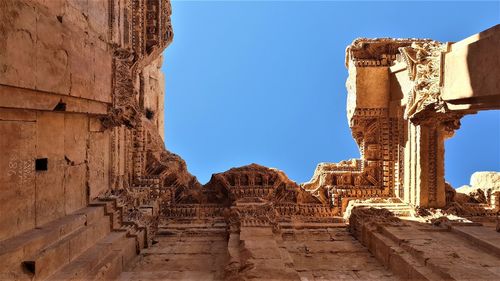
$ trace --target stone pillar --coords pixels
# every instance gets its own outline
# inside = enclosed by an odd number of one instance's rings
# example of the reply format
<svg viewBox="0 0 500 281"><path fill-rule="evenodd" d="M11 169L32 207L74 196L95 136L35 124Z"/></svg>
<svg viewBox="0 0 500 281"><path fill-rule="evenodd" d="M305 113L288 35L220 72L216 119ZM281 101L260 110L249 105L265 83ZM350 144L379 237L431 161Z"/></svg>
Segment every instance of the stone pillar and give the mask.
<svg viewBox="0 0 500 281"><path fill-rule="evenodd" d="M227 249L228 251L228 263L225 269L226 278L233 275L237 275L241 266L240 259L240 241L239 232L237 231L230 231Z"/></svg>
<svg viewBox="0 0 500 281"><path fill-rule="evenodd" d="M417 125L410 122L408 124L408 136L405 148L405 158L404 173L405 177L404 184L404 201L417 206L439 208L444 207L446 203L445 196L444 163L444 142L445 136L444 131L439 123L428 122Z"/></svg>
<svg viewBox="0 0 500 281"><path fill-rule="evenodd" d="M294 270L292 258L283 248L280 231L278 230L275 215L276 211L270 203L237 203L236 206L232 207L228 219L229 230L230 234L228 244L228 253L229 259L225 274L225 279L230 280L237 277L241 277L245 280L249 279L270 280L300 280L299 274Z"/></svg>

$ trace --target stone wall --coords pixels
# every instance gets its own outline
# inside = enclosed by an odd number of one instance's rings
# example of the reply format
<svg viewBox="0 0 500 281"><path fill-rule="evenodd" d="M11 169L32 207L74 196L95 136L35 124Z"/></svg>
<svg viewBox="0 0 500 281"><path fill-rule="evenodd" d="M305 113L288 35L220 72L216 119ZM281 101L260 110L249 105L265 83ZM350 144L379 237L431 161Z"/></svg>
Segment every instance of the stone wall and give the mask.
<svg viewBox="0 0 500 281"><path fill-rule="evenodd" d="M101 191L109 185L108 177L109 159L108 155L101 152L109 146L109 134L100 130L99 122L83 114L68 114L52 112L24 112L16 110L2 110L0 117L0 129L3 136L0 148L6 153L1 165L4 172L0 178L0 185L2 186L0 226L1 240L26 230L36 227L85 207L89 199L88 193L95 194Z"/></svg>
<svg viewBox="0 0 500 281"><path fill-rule="evenodd" d="M0 177L0 214L0 241L41 225L85 207L89 200L89 194L94 195L109 187L109 156L103 152L109 147L110 133L103 131L97 116L106 114L112 99L112 55L108 42L108 9L103 1L92 1L84 3L56 1L1 1L0 28L5 38L1 40L0 57L0 118L1 151L6 154L0 161L2 173Z"/></svg>
<svg viewBox="0 0 500 281"><path fill-rule="evenodd" d="M26 101L29 96L41 92L46 94L68 96L106 103L111 103L112 55L109 45L108 18L108 7L105 1L76 2L72 1L15 1L3 0L2 5L2 20L0 27L5 37L1 42L0 61L1 70L0 83L4 86L16 87L37 92L23 92ZM22 108L34 108L39 109L36 104L28 104L21 105ZM2 96L7 97L10 93L2 91ZM22 97L9 97L13 99Z"/></svg>
<svg viewBox="0 0 500 281"><path fill-rule="evenodd" d="M2 0L0 4L0 30L5 37L0 41L0 134L2 138L0 147L7 155L0 160L0 201L0 241L76 211L104 194L136 185L147 176L146 153L151 150L162 151L164 79L161 70L161 51L172 41L172 30L170 24L170 4L167 0L151 1L109 0L103 1L27 1ZM138 151L137 144L145 141L145 145ZM151 142L158 135L159 141Z"/></svg>

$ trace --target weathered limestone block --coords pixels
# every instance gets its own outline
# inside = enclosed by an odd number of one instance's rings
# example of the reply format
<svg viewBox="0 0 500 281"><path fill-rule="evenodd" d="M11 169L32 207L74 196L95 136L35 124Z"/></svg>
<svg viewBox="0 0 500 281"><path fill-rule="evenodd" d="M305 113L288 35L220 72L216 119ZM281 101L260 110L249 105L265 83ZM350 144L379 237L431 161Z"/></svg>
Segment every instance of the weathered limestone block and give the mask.
<svg viewBox="0 0 500 281"><path fill-rule="evenodd" d="M71 165L77 165L84 164L87 156L86 155L88 137L89 125L89 120L86 115L72 114L65 114L64 117L64 146L65 160Z"/></svg>
<svg viewBox="0 0 500 281"><path fill-rule="evenodd" d="M4 38L0 42L0 83L10 85L34 89L36 85L36 64L32 62L36 55L36 38L37 34L36 32L37 10L31 5L23 1L2 1L2 8L0 12L0 31Z"/></svg>
<svg viewBox="0 0 500 281"><path fill-rule="evenodd" d="M6 35L6 40L1 41L4 45L0 53L0 70L2 74L0 80L4 85L36 90L51 94L69 95L107 102L111 102L111 78L112 74L111 63L111 54L106 42L102 41L107 36L106 25L101 25L97 30L89 27L92 20L88 15L87 2L61 1L19 1L3 0L2 5L2 33ZM106 6L105 1L91 1L93 5ZM105 9L99 12L107 18L108 13ZM28 101L26 108L31 108Z"/></svg>
<svg viewBox="0 0 500 281"><path fill-rule="evenodd" d="M112 58L109 54L110 51L106 44L98 39L93 43L95 44L90 46L93 53L91 57L91 67L93 75L92 74L90 86L92 85L91 93L93 93L91 98L96 100L108 103L112 103L112 75L109 75L109 73L113 73L112 62Z"/></svg>
<svg viewBox="0 0 500 281"><path fill-rule="evenodd" d="M350 218L350 229L354 236L369 249L372 254L399 277L405 279L433 280L446 279L459 279L494 280L498 279L498 272L487 268L497 268L500 264L500 259L498 255L498 246L494 245L500 238L492 226L484 226L479 224L454 222L441 219L441 223L430 224L411 221L401 221L386 210L355 208Z"/></svg>
<svg viewBox="0 0 500 281"><path fill-rule="evenodd" d="M364 108L374 109L375 108L388 108L390 95L389 88L390 79L389 78L389 71L387 66L363 67L357 67L351 62L348 67L349 75L346 85L348 91L347 102L347 115L350 123L357 109Z"/></svg>
<svg viewBox="0 0 500 281"><path fill-rule="evenodd" d="M458 193L464 194L469 196L468 200L472 199L472 203L483 203L487 204L492 207L495 208L498 198L498 192L500 192L500 172L475 172L471 177L470 181L470 185L465 185L460 187L456 189L457 194Z"/></svg>
<svg viewBox="0 0 500 281"><path fill-rule="evenodd" d="M36 123L31 121L12 121L13 116L9 116L6 120L1 120L7 117L0 114L0 129L2 136L0 139L0 149L4 154L0 161L0 201L0 241L27 230L35 227L35 183L34 164L32 160L35 156L36 138Z"/></svg>
<svg viewBox="0 0 500 281"><path fill-rule="evenodd" d="M39 15L36 23L37 31L35 35L36 45L36 51L35 62L36 68L35 72L36 82L35 86L37 90L67 95L70 95L71 84L70 75L69 52L64 48L65 37L71 36L71 31L64 27L58 22L57 18L50 15L47 11L42 8L37 9Z"/></svg>
<svg viewBox="0 0 500 281"><path fill-rule="evenodd" d="M64 198L64 168L66 164L64 152L64 128L65 116L61 113L43 113L37 113L37 158L46 158L48 163L46 171L40 171L36 173L36 199L35 203L36 209L36 224L38 226L65 215L64 210L64 201L60 199Z"/></svg>
<svg viewBox="0 0 500 281"><path fill-rule="evenodd" d="M141 76L144 82L144 102L145 116L156 126L156 130L164 141L164 110L165 81L163 72L161 70L162 60L163 62L162 56L160 56L148 66L143 69Z"/></svg>
<svg viewBox="0 0 500 281"><path fill-rule="evenodd" d="M471 177L470 184L471 186L482 189L491 189L495 191L500 190L500 172L475 172Z"/></svg>
<svg viewBox="0 0 500 281"><path fill-rule="evenodd" d="M300 280L300 277L290 263L291 258L281 256L284 254L288 256L286 252L281 251L275 237L276 235L270 226L262 227L241 227L239 235L235 236L231 233L231 237L237 237L238 241L230 241L232 246L230 252L236 252L231 255L230 266L226 268L225 280L262 280L266 279L271 280Z"/></svg>
<svg viewBox="0 0 500 281"><path fill-rule="evenodd" d="M447 102L449 107L454 110L479 109L498 109L500 106L500 82L498 82L498 74L500 71L500 58L497 47L500 43L500 24L455 43L451 44L449 52L445 54L444 61L444 72L443 99Z"/></svg>
<svg viewBox="0 0 500 281"><path fill-rule="evenodd" d="M92 200L109 189L109 175L108 171L109 167L109 156L106 152L103 155L102 151L109 151L109 132L93 132L89 134L88 149L88 159L89 173L88 177L89 197Z"/></svg>
<svg viewBox="0 0 500 281"><path fill-rule="evenodd" d="M64 209L66 215L86 206L88 202L87 201L87 168L84 163L79 164L67 166L65 167L64 182Z"/></svg>

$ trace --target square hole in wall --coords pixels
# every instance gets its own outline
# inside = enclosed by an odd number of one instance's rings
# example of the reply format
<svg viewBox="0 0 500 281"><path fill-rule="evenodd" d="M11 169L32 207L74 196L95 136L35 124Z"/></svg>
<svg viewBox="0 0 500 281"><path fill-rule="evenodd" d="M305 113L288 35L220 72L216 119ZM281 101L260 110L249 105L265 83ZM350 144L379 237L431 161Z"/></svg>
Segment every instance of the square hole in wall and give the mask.
<svg viewBox="0 0 500 281"><path fill-rule="evenodd" d="M39 158L35 160L35 170L38 171L47 171L48 169L48 159L46 158Z"/></svg>

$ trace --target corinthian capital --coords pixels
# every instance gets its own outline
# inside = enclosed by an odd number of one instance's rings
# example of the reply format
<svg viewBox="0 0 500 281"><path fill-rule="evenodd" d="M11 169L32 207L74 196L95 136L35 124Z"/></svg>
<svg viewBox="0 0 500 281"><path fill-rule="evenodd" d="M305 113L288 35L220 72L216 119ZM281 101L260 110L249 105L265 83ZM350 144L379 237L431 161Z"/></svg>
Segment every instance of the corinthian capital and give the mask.
<svg viewBox="0 0 500 281"><path fill-rule="evenodd" d="M446 113L448 110L446 104L441 97L442 73L442 55L447 49L447 45L436 41L413 42L410 46L398 48L407 66L409 77L413 84L410 94L408 93L404 118L413 121L417 121L427 115L437 113Z"/></svg>

